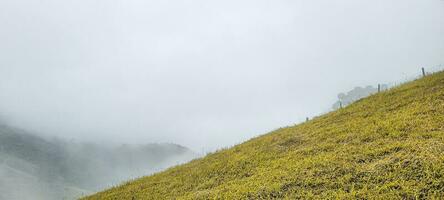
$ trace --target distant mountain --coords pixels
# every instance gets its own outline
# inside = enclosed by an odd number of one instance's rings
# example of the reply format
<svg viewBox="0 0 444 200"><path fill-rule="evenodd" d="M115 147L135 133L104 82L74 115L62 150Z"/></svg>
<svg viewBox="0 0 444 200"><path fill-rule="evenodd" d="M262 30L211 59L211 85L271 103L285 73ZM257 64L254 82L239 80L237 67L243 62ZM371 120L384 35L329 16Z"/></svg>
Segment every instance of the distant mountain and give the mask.
<svg viewBox="0 0 444 200"><path fill-rule="evenodd" d="M46 200L73 199L110 186L116 185L126 180L150 174L173 165L188 161L196 156L190 149L174 144L157 144L135 145L107 146L95 144L67 142L59 139L49 140L30 134L25 131L0 124L0 199L17 200Z"/></svg>

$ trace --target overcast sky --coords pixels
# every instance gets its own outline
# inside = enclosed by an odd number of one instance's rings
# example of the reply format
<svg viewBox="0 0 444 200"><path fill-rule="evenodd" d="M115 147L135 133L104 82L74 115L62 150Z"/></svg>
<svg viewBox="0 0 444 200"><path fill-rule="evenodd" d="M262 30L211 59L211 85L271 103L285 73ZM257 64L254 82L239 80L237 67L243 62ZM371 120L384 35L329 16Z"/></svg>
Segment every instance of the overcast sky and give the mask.
<svg viewBox="0 0 444 200"><path fill-rule="evenodd" d="M359 86L396 81L418 74L421 66L432 66L444 64L444 1L434 0L178 0L0 0L0 112L3 120L21 127L49 135L84 141L100 141L116 143L136 143L169 142L185 145L196 151L207 151L234 144L277 128L299 122L307 117L328 111L339 93Z"/></svg>

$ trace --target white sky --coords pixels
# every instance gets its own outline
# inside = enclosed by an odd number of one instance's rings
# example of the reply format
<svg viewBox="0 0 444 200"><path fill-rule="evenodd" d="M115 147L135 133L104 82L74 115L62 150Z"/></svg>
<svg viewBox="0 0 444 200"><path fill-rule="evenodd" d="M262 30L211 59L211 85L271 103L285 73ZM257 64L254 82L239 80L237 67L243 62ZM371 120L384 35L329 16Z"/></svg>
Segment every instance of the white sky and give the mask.
<svg viewBox="0 0 444 200"><path fill-rule="evenodd" d="M79 140L130 143L170 142L185 145L197 151L214 149L238 143L252 137L280 127L293 124L313 115L329 110L336 99L336 94L360 86L395 81L417 74L421 66L444 65L444 1L434 0L228 0L221 1L205 0L75 0L0 0L0 112L5 120L18 126L51 135Z"/></svg>

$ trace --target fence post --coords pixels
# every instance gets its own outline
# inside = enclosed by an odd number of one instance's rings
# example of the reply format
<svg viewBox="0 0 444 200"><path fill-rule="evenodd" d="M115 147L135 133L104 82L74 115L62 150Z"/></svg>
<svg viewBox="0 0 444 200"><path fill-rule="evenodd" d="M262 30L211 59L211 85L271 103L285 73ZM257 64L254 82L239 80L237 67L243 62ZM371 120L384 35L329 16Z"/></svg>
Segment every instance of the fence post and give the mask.
<svg viewBox="0 0 444 200"><path fill-rule="evenodd" d="M343 107L342 101L339 101L340 105L340 109L344 108Z"/></svg>
<svg viewBox="0 0 444 200"><path fill-rule="evenodd" d="M306 117L306 122L310 121L309 120L309 117Z"/></svg>
<svg viewBox="0 0 444 200"><path fill-rule="evenodd" d="M426 68L422 67L422 72L424 78L426 75L425 69Z"/></svg>
<svg viewBox="0 0 444 200"><path fill-rule="evenodd" d="M382 92L381 91L381 84L378 84L378 93Z"/></svg>

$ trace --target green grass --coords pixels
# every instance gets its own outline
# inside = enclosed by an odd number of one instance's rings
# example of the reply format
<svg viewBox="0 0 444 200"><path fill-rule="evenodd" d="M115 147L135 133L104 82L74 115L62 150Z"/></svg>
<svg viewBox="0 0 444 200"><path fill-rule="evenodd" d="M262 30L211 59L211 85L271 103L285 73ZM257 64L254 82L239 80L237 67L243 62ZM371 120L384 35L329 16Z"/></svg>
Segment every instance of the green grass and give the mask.
<svg viewBox="0 0 444 200"><path fill-rule="evenodd" d="M444 199L444 73L441 72L361 100L345 108L314 119L306 123L291 127L282 128L228 149L222 150L186 164L171 168L163 172L136 180L94 195L84 199L216 199L341 199Z"/></svg>

